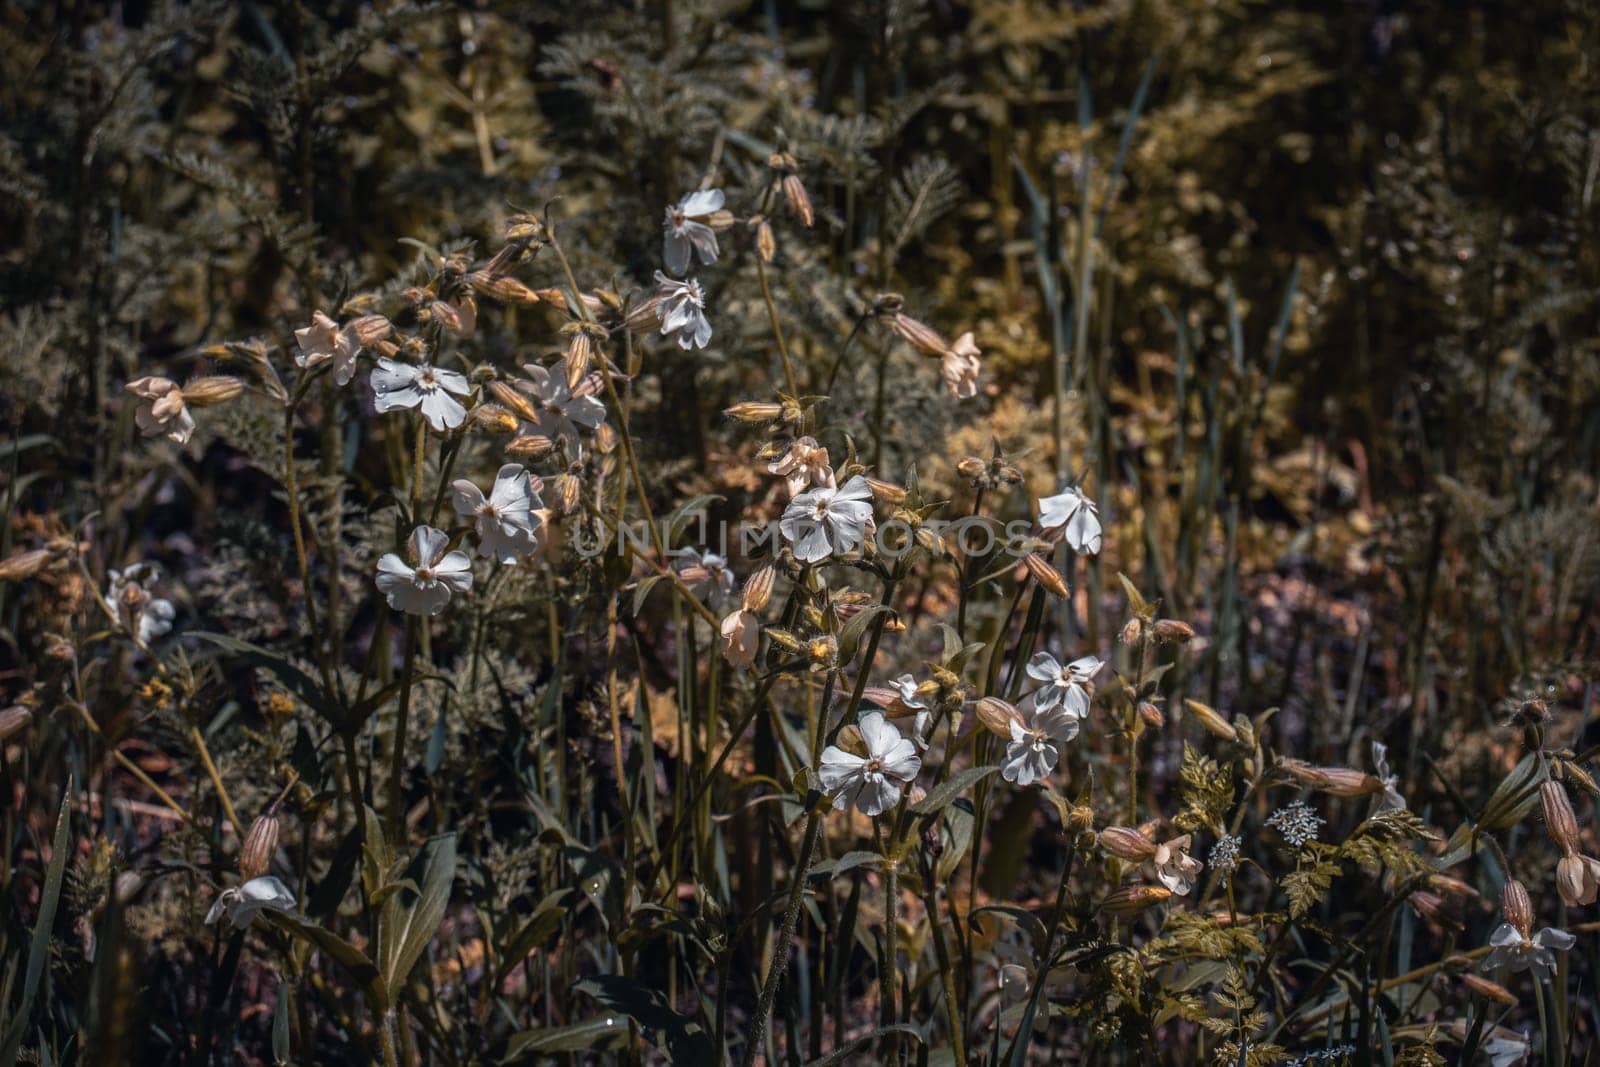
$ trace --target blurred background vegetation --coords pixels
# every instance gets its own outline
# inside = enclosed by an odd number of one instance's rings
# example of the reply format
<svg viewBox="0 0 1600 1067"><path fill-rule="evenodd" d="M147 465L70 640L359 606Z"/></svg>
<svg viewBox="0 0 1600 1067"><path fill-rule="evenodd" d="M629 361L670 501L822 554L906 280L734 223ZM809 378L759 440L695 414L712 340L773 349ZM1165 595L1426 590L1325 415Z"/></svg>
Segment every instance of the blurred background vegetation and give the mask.
<svg viewBox="0 0 1600 1067"><path fill-rule="evenodd" d="M1202 634L1166 691L1250 714L1276 705L1279 749L1307 760L1363 766L1369 739L1387 739L1414 808L1448 829L1470 813L1518 756L1516 737L1494 729L1525 699L1547 701L1557 737L1586 746L1600 576L1595 480L1600 447L1596 186L1600 176L1600 12L1580 0L1488 3L999 0L404 4L11 3L0 8L0 405L8 515L0 555L87 530L93 578L134 559L158 559L172 578L180 629L220 631L302 655L304 596L292 572L275 415L243 405L203 426L178 465L132 442L126 380L208 367L214 342L260 336L272 342L360 289L409 285L419 242L493 252L512 213L553 205L577 276L626 295L649 288L664 207L708 176L731 191L760 191L772 151L797 157L818 224L782 234L775 295L809 392L830 394L830 414L879 473L945 499L964 494L953 463L998 443L1024 467L1034 496L1081 476L1102 506L1108 548L1088 569L1089 609L1068 623L1094 649L1114 640L1119 571ZM270 981L248 967L218 992L224 947L198 926L224 843L214 799L137 663L104 670L90 705L98 732L55 704L69 672L56 650L95 593L77 570L57 569L0 590L0 699L34 707L35 725L8 743L4 769L5 990L42 1062L271 1062ZM562 702L590 782L613 781L604 726L582 702L581 672L604 669L598 638L552 686L547 650L574 625L592 629L605 575L552 577L562 615L509 612L495 621L497 683L524 701L508 712L470 693L448 727L421 722L435 803L457 813L465 898L497 895L516 914L536 820L474 806L473 790L549 739L527 723ZM704 493L729 517L782 506L748 439L720 415L735 400L769 395L775 364L748 234L738 233L708 296L718 334L708 352L652 348L636 381L632 427L660 513ZM248 672L220 671L198 687L208 732L242 808L262 809L309 757ZM80 806L42 999L20 993L60 800L69 777L93 798L139 790L104 758L108 738L208 818L183 828L93 799ZM834 362L857 317L884 291L950 336L972 328L986 360L979 397L956 406L908 352L875 335ZM351 424L338 470L304 461L315 521L346 515L353 604L388 533L359 527L387 490L387 446ZM436 1063L498 1057L530 1022L575 1022L580 1008L548 997L489 1014L458 990L451 1002L480 1036L434 1036ZM479 350L504 369L560 349L559 318L536 306L481 320ZM119 924L112 968L94 945L116 871L163 875ZM770 852L730 845L726 908L747 908L771 887ZM1020 844L985 870L996 897L1037 892ZM659 619L636 622L648 698L668 687ZM369 1038L330 1023L314 1044L333 1062L370 1055ZM340 844L307 832L295 860L316 881ZM903 608L939 614L951 591L929 581ZM1173 735L1147 788L1163 790L1182 753ZM433 969L473 968L460 930ZM1600 1030L1591 971L1574 1026ZM536 289L563 281L548 256L522 278ZM375 626L370 610L352 620L352 660ZM1465 919L1480 945L1489 903Z"/></svg>

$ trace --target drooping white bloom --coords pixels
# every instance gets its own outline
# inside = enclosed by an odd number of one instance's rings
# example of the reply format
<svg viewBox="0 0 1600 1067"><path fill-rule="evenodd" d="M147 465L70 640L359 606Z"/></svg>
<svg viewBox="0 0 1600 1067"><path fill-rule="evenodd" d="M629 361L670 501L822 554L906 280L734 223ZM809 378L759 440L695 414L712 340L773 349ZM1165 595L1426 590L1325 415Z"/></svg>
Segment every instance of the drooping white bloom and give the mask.
<svg viewBox="0 0 1600 1067"><path fill-rule="evenodd" d="M720 189L706 189L692 192L683 197L677 204L666 209L663 225L664 238L663 253L667 269L674 274L683 275L690 266L691 252L696 253L703 264L714 264L717 260L719 251L715 230L703 220L724 207L725 197Z"/></svg>
<svg viewBox="0 0 1600 1067"><path fill-rule="evenodd" d="M1374 740L1371 744L1371 752L1376 774L1383 784L1383 794L1374 807L1374 813L1392 810L1404 810L1408 804L1398 789L1398 776L1391 773L1386 757L1387 749L1386 745Z"/></svg>
<svg viewBox="0 0 1600 1067"><path fill-rule="evenodd" d="M1078 555L1099 554L1102 542L1102 530L1095 503L1076 487L1067 487L1058 495L1040 499L1040 525L1046 532L1061 529L1067 542Z"/></svg>
<svg viewBox="0 0 1600 1067"><path fill-rule="evenodd" d="M539 491L540 486L523 466L514 463L501 466L488 497L470 480L460 479L452 483L454 508L458 515L474 523L479 542L479 554L509 565L538 549L538 529L543 521L536 509L542 507Z"/></svg>
<svg viewBox="0 0 1600 1067"><path fill-rule="evenodd" d="M144 436L164 435L171 441L178 444L187 444L197 425L186 403L182 389L175 381L159 376L145 376L127 383L125 389L139 400L134 412L136 425Z"/></svg>
<svg viewBox="0 0 1600 1067"><path fill-rule="evenodd" d="M242 885L223 890L215 899L204 920L209 925L217 923L224 915L233 927L242 929L248 926L263 911L289 912L295 907L296 901L290 889L275 876L263 876L249 880Z"/></svg>
<svg viewBox="0 0 1600 1067"><path fill-rule="evenodd" d="M449 394L467 396L471 390L467 378L458 372L440 369L427 364L406 364L381 356L370 376L375 395L377 411L381 413L401 409L420 408L434 430L440 432L458 427L466 420L466 409Z"/></svg>
<svg viewBox="0 0 1600 1067"><path fill-rule="evenodd" d="M821 487L795 495L780 518L780 531L794 546L795 557L804 562L815 563L836 552L847 552L862 545L872 514L872 491L864 477L857 475L838 488Z"/></svg>
<svg viewBox="0 0 1600 1067"><path fill-rule="evenodd" d="M446 552L450 540L445 533L424 524L415 528L408 542L409 562L396 553L385 553L378 562L377 589L386 595L390 608L412 614L436 616L449 602L452 592L466 593L472 585L471 559L460 550Z"/></svg>
<svg viewBox="0 0 1600 1067"><path fill-rule="evenodd" d="M726 596L733 592L737 584L736 578L725 557L709 550L702 552L691 547L679 549L679 575L691 590L697 592L707 591L714 596Z"/></svg>
<svg viewBox="0 0 1600 1067"><path fill-rule="evenodd" d="M919 749L926 749L930 739L928 733L932 724L933 714L926 701L918 692L918 683L912 674L904 673L891 681L890 686L897 695L898 704L915 712L912 740Z"/></svg>
<svg viewBox="0 0 1600 1067"><path fill-rule="evenodd" d="M759 647L760 635L760 621L754 613L741 607L725 616L719 627L719 649L730 664L736 667L747 667L753 664Z"/></svg>
<svg viewBox="0 0 1600 1067"><path fill-rule="evenodd" d="M1526 1033L1518 1035L1513 1032L1502 1030L1484 1042L1483 1050L1490 1060L1491 1067L1520 1067L1528 1062L1531 1052L1531 1044Z"/></svg>
<svg viewBox="0 0 1600 1067"><path fill-rule="evenodd" d="M350 327L342 328L322 311L315 311L311 325L295 330L294 333L299 351L295 356L296 365L302 368L313 368L331 359L333 377L339 386L347 385L355 373L358 354L361 346L355 330Z"/></svg>
<svg viewBox="0 0 1600 1067"><path fill-rule="evenodd" d="M975 396L978 376L981 370L980 351L975 343L971 331L961 335L958 339L941 357L941 375L950 394L959 399L966 399Z"/></svg>
<svg viewBox="0 0 1600 1067"><path fill-rule="evenodd" d="M1188 854L1192 835L1187 834L1157 846L1152 860L1158 880L1175 895L1187 895L1192 889L1196 879L1203 868L1203 863Z"/></svg>
<svg viewBox="0 0 1600 1067"><path fill-rule="evenodd" d="M665 337L675 337L679 347L686 350L706 347L712 335L712 329L705 315L705 295L696 278L680 281L670 278L658 271L654 274L658 285L660 334Z"/></svg>
<svg viewBox="0 0 1600 1067"><path fill-rule="evenodd" d="M863 758L831 744L822 752L817 778L824 791L835 794L834 809L842 809L853 803L865 814L876 817L899 802L903 784L912 781L920 770L921 761L912 742L900 734L880 712L872 711L861 715L857 723L868 754Z"/></svg>
<svg viewBox="0 0 1600 1067"><path fill-rule="evenodd" d="M785 477L788 490L792 496L805 491L809 486L830 487L835 484L834 474L827 449L820 446L814 437L803 436L793 441L784 455L768 465L769 472Z"/></svg>
<svg viewBox="0 0 1600 1067"><path fill-rule="evenodd" d="M143 645L171 631L176 612L174 605L168 600L153 596L150 590L160 577L159 569L155 563L139 562L120 570L109 570L106 602L112 612Z"/></svg>
<svg viewBox="0 0 1600 1067"><path fill-rule="evenodd" d="M1532 969L1538 977L1549 977L1556 967L1555 951L1566 951L1576 943L1576 938L1564 930L1548 927L1542 929L1530 937L1519 930L1512 923L1504 922L1491 935L1489 943L1493 948L1483 965L1483 970L1490 971L1506 965L1513 971Z"/></svg>
<svg viewBox="0 0 1600 1067"><path fill-rule="evenodd" d="M1021 786L1028 786L1047 777L1055 768L1059 760L1061 745L1075 738L1079 731L1083 715L1087 713L1087 699L1085 695L1082 713L1072 703L1061 700L1042 703L1037 698L1018 709L1018 715L1009 722L1011 736L1002 765L1002 778Z"/></svg>
<svg viewBox="0 0 1600 1067"><path fill-rule="evenodd" d="M533 364L524 365L523 369L528 378L515 383L519 390L531 397L538 417L536 432L553 440L564 438L577 449L580 445L578 425L594 430L605 420L606 412L603 403L590 393L589 378L584 378L575 393L567 384L567 362L564 358L549 369Z"/></svg>
<svg viewBox="0 0 1600 1067"><path fill-rule="evenodd" d="M1086 684L1102 667L1102 661L1092 655L1079 658L1064 666L1049 652L1040 651L1029 660L1026 671L1030 677L1045 684L1033 694L1036 705L1046 708L1061 704L1080 719L1088 714L1090 699Z"/></svg>

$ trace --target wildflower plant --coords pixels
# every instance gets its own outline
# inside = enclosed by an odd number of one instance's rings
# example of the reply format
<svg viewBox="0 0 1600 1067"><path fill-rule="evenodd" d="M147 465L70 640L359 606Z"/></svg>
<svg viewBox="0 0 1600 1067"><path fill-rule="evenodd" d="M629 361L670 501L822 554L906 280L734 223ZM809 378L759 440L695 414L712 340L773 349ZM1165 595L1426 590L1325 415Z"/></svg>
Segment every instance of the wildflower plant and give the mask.
<svg viewBox="0 0 1600 1067"><path fill-rule="evenodd" d="M6 427L0 566L0 770L8 790L0 1047L8 1062L1191 1064L1574 1062L1594 1050L1595 802L1592 673L1600 576L1596 563L1592 215L1596 17L1552 7L1547 35L1494 11L1472 32L1492 76L1433 42L1460 36L1448 14L1097 8L883 3L812 12L703 5L100 5L0 24L0 208ZM1414 49L1381 97L1325 51L1328 39Z"/></svg>

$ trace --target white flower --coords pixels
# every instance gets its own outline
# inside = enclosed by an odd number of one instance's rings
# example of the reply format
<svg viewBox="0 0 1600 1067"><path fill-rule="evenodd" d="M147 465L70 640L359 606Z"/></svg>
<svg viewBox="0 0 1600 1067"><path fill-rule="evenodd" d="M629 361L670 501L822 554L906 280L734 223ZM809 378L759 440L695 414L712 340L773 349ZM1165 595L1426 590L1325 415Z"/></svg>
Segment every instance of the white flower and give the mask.
<svg viewBox="0 0 1600 1067"><path fill-rule="evenodd" d="M450 539L443 531L424 525L415 528L409 540L408 553L415 562L415 567L396 553L387 553L379 559L376 586L385 595L391 608L412 614L437 615L448 604L452 591L465 593L472 585L471 561L467 554L458 550L445 553Z"/></svg>
<svg viewBox="0 0 1600 1067"><path fill-rule="evenodd" d="M1033 694L1035 704L1043 709L1061 704L1080 719L1088 715L1090 698L1085 684L1102 668L1102 661L1092 655L1079 658L1063 667L1049 652L1038 652L1029 660L1026 671L1029 676L1046 684Z"/></svg>
<svg viewBox="0 0 1600 1067"><path fill-rule="evenodd" d="M1276 811L1265 820L1265 825L1278 830L1290 846L1297 848L1317 838L1324 822L1305 801L1296 801Z"/></svg>
<svg viewBox="0 0 1600 1067"><path fill-rule="evenodd" d="M675 335L677 342L682 349L705 348L712 335L712 329L704 313L705 303L704 293L696 279L680 281L669 278L658 271L655 276L659 289L658 313L660 318L660 335L667 337Z"/></svg>
<svg viewBox="0 0 1600 1067"><path fill-rule="evenodd" d="M1097 506L1076 487L1067 487L1059 495L1040 499L1040 524L1045 531L1062 530L1068 543L1078 555L1099 554L1102 542L1102 528L1097 516Z"/></svg>
<svg viewBox="0 0 1600 1067"><path fill-rule="evenodd" d="M1225 884L1227 879L1238 867L1240 859L1240 847L1243 841L1238 835L1224 834L1214 845L1210 854L1209 861L1215 873L1221 876Z"/></svg>
<svg viewBox="0 0 1600 1067"><path fill-rule="evenodd" d="M715 230L702 220L723 208L726 198L720 189L707 189L692 192L683 197L678 204L666 209L663 226L664 236L663 252L667 269L674 274L682 275L689 269L692 251L697 253L702 264L714 264L717 260L719 251Z"/></svg>
<svg viewBox="0 0 1600 1067"><path fill-rule="evenodd" d="M1058 763L1061 745L1075 738L1079 731L1082 717L1087 711L1087 699L1085 695L1082 713L1070 702L1059 700L1043 703L1036 699L1018 710L1018 716L1010 720L1011 739L1007 745L1005 760L1002 764L1002 778L1021 786L1028 786L1047 777Z"/></svg>
<svg viewBox="0 0 1600 1067"><path fill-rule="evenodd" d="M832 487L836 482L827 449L820 446L812 436L803 436L792 442L786 454L768 465L769 472L784 476L791 496L804 492L809 486Z"/></svg>
<svg viewBox="0 0 1600 1067"><path fill-rule="evenodd" d="M357 357L361 346L355 330L350 327L340 328L338 324L321 311L315 311L311 325L293 331L300 351L295 356L296 365L302 368L313 368L329 360L333 361L332 375L339 386L347 385L355 373Z"/></svg>
<svg viewBox="0 0 1600 1067"><path fill-rule="evenodd" d="M941 355L941 375L951 395L959 399L975 397L977 380L981 368L980 351L974 342L972 333L968 332L961 335L952 347Z"/></svg>
<svg viewBox="0 0 1600 1067"><path fill-rule="evenodd" d="M708 550L703 553L691 547L687 547L679 551L680 564L679 573L687 586L694 592L709 590L714 596L724 596L732 593L737 585L735 576L724 556Z"/></svg>
<svg viewBox="0 0 1600 1067"><path fill-rule="evenodd" d="M136 425L145 436L165 435L172 443L183 444L188 442L196 426L194 418L188 409L181 387L172 380L157 376L145 376L127 383L125 389L139 399L134 413Z"/></svg>
<svg viewBox="0 0 1600 1067"><path fill-rule="evenodd" d="M759 647L760 625L758 617L748 610L741 608L728 614L722 621L719 628L719 649L726 660L735 667L747 667L753 664Z"/></svg>
<svg viewBox="0 0 1600 1067"><path fill-rule="evenodd" d="M864 814L878 816L899 802L903 782L911 782L922 767L914 745L886 721L880 712L873 711L861 715L857 723L869 755L861 757L831 745L823 751L818 770L818 779L824 791L836 794L833 804L834 809L843 809L853 802Z"/></svg>
<svg viewBox="0 0 1600 1067"><path fill-rule="evenodd" d="M514 563L521 557L538 549L538 532L543 520L535 511L542 506L534 480L521 464L506 464L500 468L488 498L468 479L459 479L452 483L454 508L459 516L474 522L479 541L478 554L496 559L502 563Z"/></svg>
<svg viewBox="0 0 1600 1067"><path fill-rule="evenodd" d="M1405 810L1408 803L1398 790L1398 776L1391 774L1386 757L1386 745L1374 740L1371 744L1371 752L1376 774L1383 784L1383 794L1374 807L1374 814L1391 810Z"/></svg>
<svg viewBox="0 0 1600 1067"><path fill-rule="evenodd" d="M467 379L461 373L436 368L427 364L408 365L381 356L371 374L371 382L376 395L376 410L381 413L399 409L420 408L434 430L440 432L458 427L465 421L466 409L449 394L464 396L471 392Z"/></svg>
<svg viewBox="0 0 1600 1067"><path fill-rule="evenodd" d="M1517 1035L1509 1031L1501 1031L1484 1043L1483 1050L1490 1060L1491 1067L1518 1067L1526 1063L1531 1053L1531 1045L1526 1033Z"/></svg>
<svg viewBox="0 0 1600 1067"><path fill-rule="evenodd" d="M926 749L930 740L929 731L932 724L933 714L926 701L918 694L918 683L912 674L904 673L891 681L890 686L897 696L898 703L905 708L916 712L911 739L919 749Z"/></svg>
<svg viewBox="0 0 1600 1067"><path fill-rule="evenodd" d="M780 519L780 531L794 546L795 557L803 562L814 563L826 558L835 551L844 552L860 547L865 537L867 525L872 519L871 488L862 476L856 475L840 488L822 487L796 495L791 501Z"/></svg>
<svg viewBox="0 0 1600 1067"><path fill-rule="evenodd" d="M1186 834L1158 846L1152 860L1158 880L1168 889L1178 895L1186 895L1192 890L1195 881L1204 865L1188 854L1192 835Z"/></svg>
<svg viewBox="0 0 1600 1067"><path fill-rule="evenodd" d="M536 432L553 440L564 438L577 449L580 444L577 426L581 425L591 430L596 429L606 418L605 406L589 392L589 380L580 381L576 394L567 385L567 360L563 358L550 369L531 364L522 367L528 379L514 383L522 392L532 397L538 417Z"/></svg>
<svg viewBox="0 0 1600 1067"><path fill-rule="evenodd" d="M1563 930L1547 927L1530 937L1517 929L1512 923L1501 923L1492 935L1489 942L1493 949L1483 964L1483 969L1488 971L1507 965L1514 971L1532 969L1538 977L1547 977L1554 971L1556 964L1554 950L1566 951L1576 943L1576 937Z"/></svg>
<svg viewBox="0 0 1600 1067"><path fill-rule="evenodd" d="M216 898L204 920L207 925L214 924L225 915L231 925L237 928L247 927L264 910L287 912L294 908L296 901L291 891L281 880L272 876L262 876L250 880L239 886L223 890Z"/></svg>
<svg viewBox="0 0 1600 1067"><path fill-rule="evenodd" d="M174 605L168 600L154 597L149 590L160 577L159 569L154 563L143 562L133 564L121 571L113 569L108 572L108 585L106 602L112 612L142 645L170 632L176 613Z"/></svg>

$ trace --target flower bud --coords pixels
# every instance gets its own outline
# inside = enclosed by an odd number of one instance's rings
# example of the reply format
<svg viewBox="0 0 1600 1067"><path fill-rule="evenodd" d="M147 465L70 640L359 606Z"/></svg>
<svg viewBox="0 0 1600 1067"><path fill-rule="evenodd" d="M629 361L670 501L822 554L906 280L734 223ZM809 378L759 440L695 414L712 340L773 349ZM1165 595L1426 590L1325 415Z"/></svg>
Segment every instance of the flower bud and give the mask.
<svg viewBox="0 0 1600 1067"><path fill-rule="evenodd" d="M478 271L467 275L466 280L475 292L506 303L535 304L540 302L538 294L532 289L518 280L507 275Z"/></svg>
<svg viewBox="0 0 1600 1067"><path fill-rule="evenodd" d="M1121 859L1133 861L1142 861L1154 856L1157 850L1156 846L1137 829L1123 826L1111 826L1098 833L1098 843L1108 853Z"/></svg>
<svg viewBox="0 0 1600 1067"><path fill-rule="evenodd" d="M1600 796L1600 786L1590 774L1576 763L1568 761L1563 764L1566 777L1576 786L1592 796Z"/></svg>
<svg viewBox="0 0 1600 1067"><path fill-rule="evenodd" d="M724 232L732 228L737 220L733 213L725 209L720 209L704 217L704 222L715 231Z"/></svg>
<svg viewBox="0 0 1600 1067"><path fill-rule="evenodd" d="M1070 593L1065 581L1059 572L1036 553L1029 553L1024 558L1024 565L1031 576L1049 593L1059 598L1066 598Z"/></svg>
<svg viewBox="0 0 1600 1067"><path fill-rule="evenodd" d="M25 728L32 722L33 716L30 709L22 705L13 705L0 711L0 742L4 741Z"/></svg>
<svg viewBox="0 0 1600 1067"><path fill-rule="evenodd" d="M1163 886L1141 885L1132 885L1117 890L1108 895L1102 902L1102 909L1115 916L1125 917L1134 915L1150 907L1161 904L1171 898L1173 892Z"/></svg>
<svg viewBox="0 0 1600 1067"><path fill-rule="evenodd" d="M1534 920L1534 911L1526 888L1518 879L1507 879L1502 894L1502 906L1505 918L1525 939L1529 938Z"/></svg>
<svg viewBox="0 0 1600 1067"><path fill-rule="evenodd" d="M555 451L555 442L547 436L536 434L521 434L508 443L505 450L507 454L533 460L544 458Z"/></svg>
<svg viewBox="0 0 1600 1067"><path fill-rule="evenodd" d="M562 514L571 514L578 509L581 487L578 478L570 474L561 474L552 480L552 496L558 512Z"/></svg>
<svg viewBox="0 0 1600 1067"><path fill-rule="evenodd" d="M362 347L370 346L389 336L393 328L391 323L385 316L378 314L366 314L353 319L346 327Z"/></svg>
<svg viewBox="0 0 1600 1067"><path fill-rule="evenodd" d="M890 316L888 323L892 331L926 355L941 357L949 347L938 333L929 326L902 313L897 312Z"/></svg>
<svg viewBox="0 0 1600 1067"><path fill-rule="evenodd" d="M1570 907L1591 905L1600 893L1600 862L1589 857L1570 852L1557 862L1556 883L1561 899Z"/></svg>
<svg viewBox="0 0 1600 1067"><path fill-rule="evenodd" d="M1165 716L1158 706L1148 701L1141 701L1138 705L1138 714L1143 722L1152 729L1161 729L1165 724Z"/></svg>
<svg viewBox="0 0 1600 1067"><path fill-rule="evenodd" d="M1563 853L1569 856L1577 849L1579 833L1576 819L1564 786L1559 782L1547 780L1540 787L1541 803L1548 833L1552 840Z"/></svg>
<svg viewBox="0 0 1600 1067"><path fill-rule="evenodd" d="M526 395L505 381L494 381L489 384L489 391L499 403L525 421L537 423L539 419L539 413Z"/></svg>
<svg viewBox="0 0 1600 1067"><path fill-rule="evenodd" d="M1193 628L1182 621L1171 619L1157 619L1152 626L1152 633L1158 641L1182 644L1189 642L1195 635Z"/></svg>
<svg viewBox="0 0 1600 1067"><path fill-rule="evenodd" d="M970 481L982 480L988 471L988 463L984 460L974 456L966 456L956 464L956 471L962 477Z"/></svg>
<svg viewBox="0 0 1600 1067"><path fill-rule="evenodd" d="M753 612L762 610L769 602L776 576L776 568L769 563L756 571L747 579L742 592L742 602L745 609Z"/></svg>
<svg viewBox="0 0 1600 1067"><path fill-rule="evenodd" d="M887 504L899 504L904 502L908 496L907 490L899 485L884 480L869 476L864 476L865 481L876 499Z"/></svg>
<svg viewBox="0 0 1600 1067"><path fill-rule="evenodd" d="M1021 721L1021 715L1014 706L997 697L988 696L979 700L975 707L976 715L985 727L998 736L1009 739L1011 735L1011 723Z"/></svg>
<svg viewBox="0 0 1600 1067"><path fill-rule="evenodd" d="M519 421L511 412L496 404L486 403L478 406L472 413L472 417L478 426L489 432L503 434L513 434L519 429Z"/></svg>
<svg viewBox="0 0 1600 1067"><path fill-rule="evenodd" d="M724 414L739 421L752 423L775 421L783 415L783 406L777 403L748 401L736 404L725 410Z"/></svg>
<svg viewBox="0 0 1600 1067"><path fill-rule="evenodd" d="M275 815L267 814L257 818L250 827L242 844L239 856L239 872L241 881L246 882L267 873L276 851L279 833L279 821Z"/></svg>
<svg viewBox="0 0 1600 1067"><path fill-rule="evenodd" d="M0 562L0 581L19 581L33 576L45 567L54 558L54 553L48 549L32 549L17 552Z"/></svg>
<svg viewBox="0 0 1600 1067"><path fill-rule="evenodd" d="M813 225L814 217L812 202L804 185L798 175L791 173L783 177L782 188L787 205L805 227L809 228Z"/></svg>
<svg viewBox="0 0 1600 1067"><path fill-rule="evenodd" d="M1506 987L1467 970L1458 976L1460 982L1472 993L1508 1006L1515 1006L1519 1003L1516 997Z"/></svg>
<svg viewBox="0 0 1600 1067"><path fill-rule="evenodd" d="M199 377L191 380L183 386L182 393L184 401L191 406L197 407L212 406L233 400L243 392L244 386L240 380L230 376L218 375Z"/></svg>
<svg viewBox="0 0 1600 1067"><path fill-rule="evenodd" d="M756 249L763 263L771 263L775 257L776 245L774 233L770 221L762 219L755 225L756 239Z"/></svg>
<svg viewBox="0 0 1600 1067"><path fill-rule="evenodd" d="M1185 699L1184 704L1185 709L1198 720L1207 731L1219 738L1231 741L1238 741L1238 731L1211 707L1194 700Z"/></svg>

